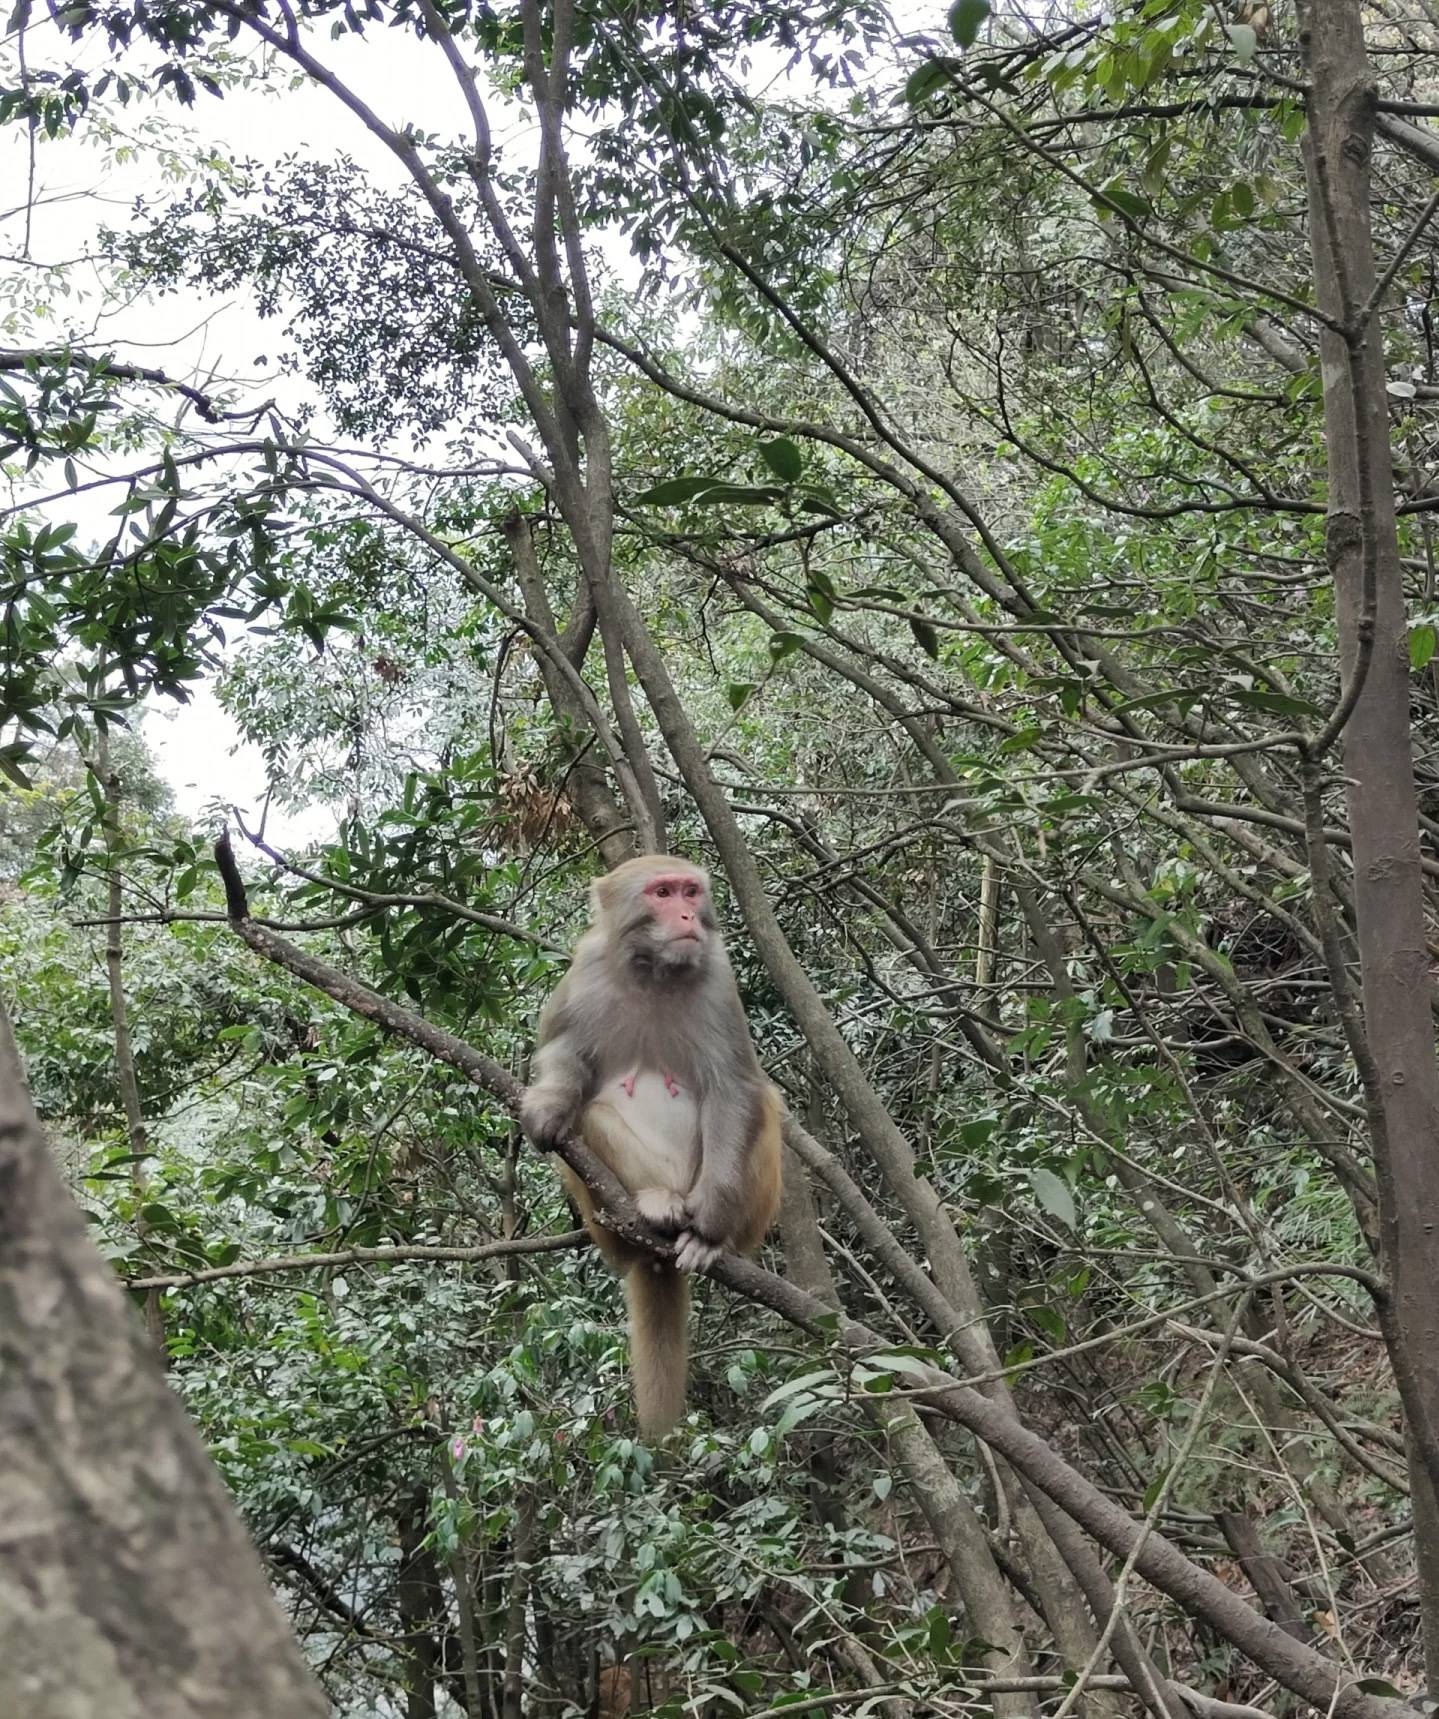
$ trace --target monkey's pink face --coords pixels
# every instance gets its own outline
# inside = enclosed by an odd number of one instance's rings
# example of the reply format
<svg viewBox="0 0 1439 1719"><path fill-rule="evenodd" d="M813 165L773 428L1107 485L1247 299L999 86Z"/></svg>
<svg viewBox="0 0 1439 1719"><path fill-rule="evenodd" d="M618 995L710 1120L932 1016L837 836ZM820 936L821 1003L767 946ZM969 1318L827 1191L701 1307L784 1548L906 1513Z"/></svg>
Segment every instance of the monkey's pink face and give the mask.
<svg viewBox="0 0 1439 1719"><path fill-rule="evenodd" d="M704 943L707 933L701 917L706 895L705 885L690 873L679 872L672 874L661 874L650 879L643 890L643 895L662 941L680 954L687 949L697 951Z"/></svg>

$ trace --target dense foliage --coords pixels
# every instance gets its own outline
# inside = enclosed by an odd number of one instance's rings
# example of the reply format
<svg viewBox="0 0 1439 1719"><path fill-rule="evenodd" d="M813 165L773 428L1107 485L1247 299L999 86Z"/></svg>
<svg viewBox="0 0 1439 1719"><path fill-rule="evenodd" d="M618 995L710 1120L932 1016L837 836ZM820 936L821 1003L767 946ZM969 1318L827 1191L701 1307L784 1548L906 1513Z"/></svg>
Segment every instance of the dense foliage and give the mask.
<svg viewBox="0 0 1439 1719"><path fill-rule="evenodd" d="M1439 1671L1439 1561L1424 1435L1428 1257L1408 1233L1429 1175L1388 1104L1413 1064L1392 1065L1366 840L1418 821L1392 872L1422 892L1430 960L1439 862L1433 175L1433 18L1421 5L1363 8L1379 95L1369 202L1379 281L1365 289L1334 158L1304 166L1322 81L1293 11L1169 0L1006 14L973 0L920 20L815 0L702 8L70 2L44 20L21 7L0 102L41 210L47 157L89 141L154 165L132 210L103 210L85 263L21 252L1 363L0 986L57 1150L240 1506L337 1714L845 1713L1274 1712L1335 1677L1347 1700L1429 1692ZM211 845L223 826L241 851L251 913L326 965L520 1073L596 869L657 835L715 868L753 1036L799 1127L782 1227L766 1264L869 1329L867 1349L716 1281L698 1289L692 1416L666 1452L636 1442L625 1387L621 1299L500 1099L332 985L328 995L235 937ZM1142 1529L1133 1559L1071 1555L1048 1500L923 1393L935 1364L979 1383ZM138 719L204 684L267 767L266 806L230 806L219 761L209 817L181 816L146 755ZM239 296L274 335L260 383L237 353L193 373L88 330L135 299L195 320ZM168 127L300 73L334 146L252 159ZM1388 672L1413 735L1414 789L1356 816L1372 759L1355 740ZM1154 1534L1282 1629L1268 1661L1142 1561ZM450 102L395 115L360 98L392 52ZM1341 503L1344 389L1358 404L1356 504ZM319 808L324 839L281 842L266 819Z"/></svg>

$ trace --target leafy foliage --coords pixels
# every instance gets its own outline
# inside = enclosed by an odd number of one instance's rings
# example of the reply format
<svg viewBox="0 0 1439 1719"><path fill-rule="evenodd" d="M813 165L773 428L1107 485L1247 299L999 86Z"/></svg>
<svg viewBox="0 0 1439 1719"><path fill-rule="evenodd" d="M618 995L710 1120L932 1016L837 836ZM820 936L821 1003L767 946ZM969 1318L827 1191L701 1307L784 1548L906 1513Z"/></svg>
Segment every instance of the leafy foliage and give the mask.
<svg viewBox="0 0 1439 1719"><path fill-rule="evenodd" d="M38 346L0 375L0 456L17 495L3 532L0 970L40 1100L106 1250L160 1310L173 1379L208 1436L340 1712L492 1713L806 1711L944 1712L1008 1660L980 1623L976 1558L992 1558L1042 1704L1065 1699L1067 1641L1003 1474L910 1402L929 1361L1007 1381L1029 1426L1247 1599L1248 1527L1284 1567L1291 1636L1316 1629L1409 1690L1419 1683L1397 1399L1364 1289L1377 1244L1371 1150L1347 993L1355 898L1342 772L1319 783L1333 879L1314 888L1305 759L1340 695L1338 627L1325 550L1325 433L1291 25L1230 22L1187 0L1015 21L963 0L930 33L902 35L874 8L806 4L572 13L573 202L544 203L552 159L377 118L404 189L348 158L235 162L210 151L103 246L131 290L245 296L271 325L286 404L217 385L174 425L133 407L171 384L71 338ZM995 1359L979 1369L900 1267L941 1268L823 1061L737 887L726 926L756 1044L793 1110L848 1175L818 1184L818 1288L884 1336L875 1353L843 1353L710 1285L696 1295L694 1411L667 1460L630 1436L618 1291L590 1256L547 1241L570 1224L551 1174L470 1082L240 950L203 834L166 806L120 726L210 675L283 810L328 808L333 827L301 852L247 823L250 907L323 960L519 1070L601 848L630 812L615 754L642 741L675 849L715 858L715 832L636 655L595 640L597 570L635 601L758 869L769 910L967 1250ZM1382 305L1426 888L1435 831L1436 617L1427 465L1436 373L1427 184L1395 153L1371 213L1395 291ZM25 74L0 116L80 136L112 96L203 102L236 78L231 37L252 29L282 59L296 43L257 12L146 3L61 13L114 66ZM302 6L298 37L332 81L398 43L478 63L484 100L527 104L556 38L549 9ZM1184 1682L1265 1704L1270 1686L1221 1633L1147 1589L1129 1603ZM125 1123L105 962L116 887L145 1149ZM1386 100L1431 102L1427 24L1382 59ZM567 238L611 257L594 290L568 258L549 297L537 282ZM94 490L118 502L95 530L70 514ZM123 760L107 801L95 742L105 732ZM786 1266L813 1272L786 1213Z"/></svg>

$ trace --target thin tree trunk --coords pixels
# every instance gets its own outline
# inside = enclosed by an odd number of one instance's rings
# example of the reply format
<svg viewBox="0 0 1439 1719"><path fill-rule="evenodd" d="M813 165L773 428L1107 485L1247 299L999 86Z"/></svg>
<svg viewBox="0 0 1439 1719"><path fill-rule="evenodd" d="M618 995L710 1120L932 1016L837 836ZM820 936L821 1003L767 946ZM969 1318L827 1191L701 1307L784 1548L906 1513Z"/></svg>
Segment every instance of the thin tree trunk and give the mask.
<svg viewBox="0 0 1439 1719"><path fill-rule="evenodd" d="M879 1428L886 1434L911 1494L933 1532L963 1601L971 1632L991 1646L982 1663L998 1677L1024 1676L1031 1669L1010 1593L991 1551L987 1530L915 1409L898 1398L866 1405ZM805 1166L787 1150L781 1223L787 1274L811 1294L836 1307L840 1305L819 1230ZM1029 1713L1033 1704L1023 1695L1000 1693L992 1698L997 1719Z"/></svg>
<svg viewBox="0 0 1439 1719"><path fill-rule="evenodd" d="M123 908L122 878L119 866L121 789L118 771L114 768L107 735L100 733L94 767L101 784L104 808L103 837L108 867L106 945L106 964L117 1081L131 1152L130 1177L137 1204L136 1225L138 1233L145 1234L145 1223L138 1209L145 1193L148 1140L130 1031L123 971L124 952L121 919ZM145 1323L159 1351L164 1354L164 1329L159 1290L153 1287L145 1292Z"/></svg>
<svg viewBox="0 0 1439 1719"><path fill-rule="evenodd" d="M1321 332L1328 480L1327 554L1335 588L1345 703L1353 703L1343 730L1343 759L1353 851L1353 887L1363 1006L1362 1034L1350 1034L1365 1089L1379 1193L1381 1251L1391 1294L1385 1332L1406 1416L1428 1684L1439 1689L1439 1390L1439 1101L1410 732L1407 628L1391 486L1387 398L1370 217L1370 180L1376 94L1357 0L1314 0L1303 16L1311 91L1306 156L1311 247L1317 301L1330 322Z"/></svg>
<svg viewBox="0 0 1439 1719"><path fill-rule="evenodd" d="M534 1540L535 1502L533 1489L524 1487L517 1502L514 1529L511 1539L511 1566L506 1611L505 1652L502 1705L503 1719L522 1719L522 1705L525 1686L524 1664L527 1635L526 1623Z"/></svg>
<svg viewBox="0 0 1439 1719"><path fill-rule="evenodd" d="M30 1105L8 1021L0 1008L0 1381L0 1714L49 1719L95 1714L121 1719L320 1719L329 1709L277 1607L256 1553L192 1424L165 1381L151 1344L91 1241L83 1217L67 1194Z"/></svg>
<svg viewBox="0 0 1439 1719"><path fill-rule="evenodd" d="M406 1719L436 1719L435 1683L442 1669L437 1634L444 1626L444 1609L438 1569L426 1540L425 1500L422 1494L405 1503L397 1523L401 1560L397 1583L397 1602L406 1648Z"/></svg>

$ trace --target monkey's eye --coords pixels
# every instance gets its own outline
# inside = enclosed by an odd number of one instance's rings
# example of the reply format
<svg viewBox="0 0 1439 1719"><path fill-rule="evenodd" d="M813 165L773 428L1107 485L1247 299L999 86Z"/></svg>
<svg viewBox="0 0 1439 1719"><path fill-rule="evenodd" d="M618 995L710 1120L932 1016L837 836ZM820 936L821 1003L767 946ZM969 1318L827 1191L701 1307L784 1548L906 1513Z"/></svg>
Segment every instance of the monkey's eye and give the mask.
<svg viewBox="0 0 1439 1719"><path fill-rule="evenodd" d="M694 899L700 894L698 885L692 883L685 886L684 893L687 898Z"/></svg>
<svg viewBox="0 0 1439 1719"><path fill-rule="evenodd" d="M654 891L655 895L660 898L667 898L670 892L669 886L665 885L658 885Z"/></svg>

